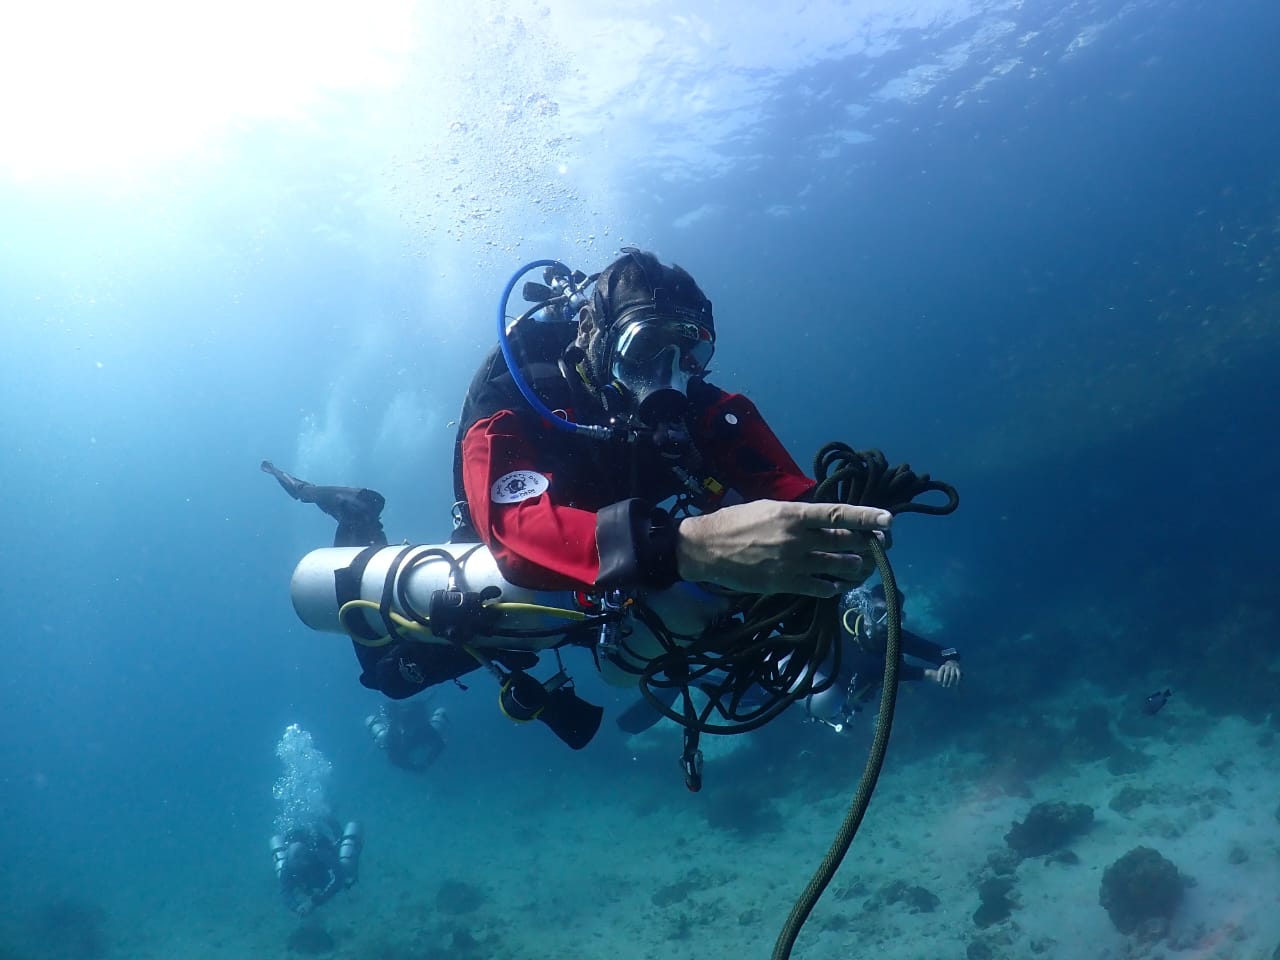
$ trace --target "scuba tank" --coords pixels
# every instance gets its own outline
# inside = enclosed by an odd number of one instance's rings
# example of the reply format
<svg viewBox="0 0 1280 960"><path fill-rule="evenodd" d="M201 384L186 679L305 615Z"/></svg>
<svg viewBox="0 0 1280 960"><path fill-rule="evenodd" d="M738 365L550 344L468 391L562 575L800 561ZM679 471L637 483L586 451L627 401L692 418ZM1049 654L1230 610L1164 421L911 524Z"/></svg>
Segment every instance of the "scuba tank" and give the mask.
<svg viewBox="0 0 1280 960"><path fill-rule="evenodd" d="M351 886L358 878L358 862L363 846L363 832L360 824L354 820L346 824L338 846L339 871L346 886Z"/></svg>
<svg viewBox="0 0 1280 960"><path fill-rule="evenodd" d="M615 617L594 619L569 591L535 591L513 585L501 575L487 545L446 543L435 545L319 548L302 557L290 581L293 606L302 622L316 631L349 635L358 642L377 644L393 631L404 632L421 642L447 644L461 641L480 649L517 649L540 651L562 645L570 629L599 626L595 646L603 679L616 686L633 686L649 661L665 651L664 641L635 617L632 607L642 603L675 639L697 637L727 614L731 601L691 583L680 582L664 590L623 595L611 590L587 608L614 609ZM365 722L377 743L379 717Z"/></svg>
<svg viewBox="0 0 1280 960"><path fill-rule="evenodd" d="M277 834L271 837L270 843L273 860L273 868L278 880L283 880L287 858L288 843L283 835Z"/></svg>
<svg viewBox="0 0 1280 960"><path fill-rule="evenodd" d="M454 620L466 612L476 613L472 642L479 647L539 650L554 646L562 637L504 638L499 643L488 630L544 631L565 625L577 615L570 592L538 592L515 586L502 576L488 548L480 544L448 544L371 548L337 547L315 549L301 559L291 579L291 596L296 613L305 625L321 632L349 634L369 641L388 635L390 615L413 622ZM425 642L450 643L445 630L414 631L414 637ZM485 603L488 614L480 617L479 595L491 600L501 597L501 604ZM385 614L381 605L389 597Z"/></svg>
<svg viewBox="0 0 1280 960"><path fill-rule="evenodd" d="M444 707L436 707L432 713L429 722L431 728L438 735L443 737L447 731L449 726L448 714Z"/></svg>
<svg viewBox="0 0 1280 960"><path fill-rule="evenodd" d="M365 719L365 724L371 736L376 747L380 749L385 749L390 726L389 720L385 712L380 710L378 714L368 715Z"/></svg>

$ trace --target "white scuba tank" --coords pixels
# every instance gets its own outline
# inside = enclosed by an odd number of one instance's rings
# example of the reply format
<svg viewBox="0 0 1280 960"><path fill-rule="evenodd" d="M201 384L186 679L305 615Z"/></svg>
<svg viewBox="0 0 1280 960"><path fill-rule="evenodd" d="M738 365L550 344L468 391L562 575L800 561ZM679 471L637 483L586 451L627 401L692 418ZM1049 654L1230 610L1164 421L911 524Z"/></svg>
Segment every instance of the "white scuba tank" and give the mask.
<svg viewBox="0 0 1280 960"><path fill-rule="evenodd" d="M400 600L402 595L413 609L426 616L435 590L479 592L489 587L499 588L502 603L522 603L568 610L576 609L570 592L541 592L515 586L502 576L488 548L480 544L446 544L381 547L369 557L351 596L338 597L338 578L366 548L335 547L312 550L298 564L291 579L291 596L295 610L304 624L320 632L348 634L338 615L341 605L356 598L378 604L388 590L391 609L402 616L408 615ZM570 626L570 621L542 612L504 610L497 622L501 629L544 630ZM476 636L476 646L540 650L555 644L560 638L487 638ZM364 607L348 614L348 623L362 624L375 635L387 634L378 610ZM425 642L447 643L447 639L417 632L414 637Z"/></svg>
<svg viewBox="0 0 1280 960"><path fill-rule="evenodd" d="M366 548L335 547L316 549L302 558L291 577L291 596L296 613L305 625L320 632L349 634L349 626L361 627L377 637L387 632L378 609L366 605L348 613L345 626L338 611L348 600L359 599L377 605L388 596L390 609L405 617L401 597L420 614L427 616L434 592L444 590L479 592L493 586L500 591L494 630L567 630L575 621L544 610L517 609L507 605L523 604L569 611L581 610L570 591L536 591L514 585L503 577L486 545L446 544L381 547L371 554L357 579L351 565ZM671 632L694 638L724 615L730 603L693 584L681 582L666 590L642 592L637 599L651 607ZM633 686L645 664L664 650L655 635L634 617L628 617L619 630L623 642L613 655L600 658L602 677L615 686ZM543 650L556 645L564 638L558 633L544 637L507 637L477 632L469 641L479 648ZM426 631L416 631L411 636L423 642L451 642ZM339 598L339 580L350 583Z"/></svg>

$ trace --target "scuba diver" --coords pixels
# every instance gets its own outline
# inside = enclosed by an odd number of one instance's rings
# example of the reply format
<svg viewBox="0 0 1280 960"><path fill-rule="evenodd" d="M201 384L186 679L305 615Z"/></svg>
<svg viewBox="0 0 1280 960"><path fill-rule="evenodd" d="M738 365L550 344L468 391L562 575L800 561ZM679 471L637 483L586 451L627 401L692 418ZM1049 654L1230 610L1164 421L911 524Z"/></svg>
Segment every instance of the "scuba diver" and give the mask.
<svg viewBox="0 0 1280 960"><path fill-rule="evenodd" d="M274 866L282 897L287 908L303 918L329 900L340 890L349 888L357 881L359 858L364 843L360 826L355 820L340 829L338 821L331 817L324 817L294 827L285 833L273 836L271 842Z"/></svg>
<svg viewBox="0 0 1280 960"><path fill-rule="evenodd" d="M893 515L888 509L837 502L809 502L817 486L796 464L749 399L716 388L706 379L718 336L711 302L687 272L632 247L593 277L541 260L511 277L499 311L499 340L472 380L459 419L454 455L455 527L450 543L449 604L399 613L445 642L418 642L392 616L405 599L398 557L386 565L361 553L341 572L324 562L295 575L295 608L316 629L340 629L353 637L363 685L398 701L484 666L502 682L501 707L515 721L539 719L575 750L590 742L603 711L577 697L563 667L547 682L538 682L525 673L539 661L525 643L479 649L465 641L477 632L473 620L492 612L482 594L453 593L471 545L488 547L487 563L501 582L488 597L508 600L511 589L577 596L591 624L624 616L634 597L678 593L687 607L727 610L729 593L834 599L870 575L868 539L886 537ZM263 464L287 492L339 518L339 545L362 546L379 541L354 534L373 530L382 497L352 488L316 488ZM592 627L558 629L559 638L534 649L576 644L592 647L599 670L609 683L634 686L666 640L637 647L631 627L619 643ZM524 297L536 306L509 323L504 311L517 278L540 263L557 266L543 275L550 285L526 284ZM686 615L683 629L659 611L667 635L700 635L712 614ZM343 615L353 599L378 610L378 618ZM374 601L365 580L385 574L385 587ZM422 548L438 558L445 548Z"/></svg>
<svg viewBox="0 0 1280 960"><path fill-rule="evenodd" d="M887 530L891 514L878 508L804 503L816 484L802 472L747 397L724 392L705 380L717 340L712 304L686 270L661 263L653 254L629 248L595 278L592 297L580 296L567 320L540 323L522 343L519 375L546 404L574 425L600 428L570 431L548 423L520 388L503 350L495 348L474 378L463 407L455 450L455 491L461 516L454 540L467 537L487 543L507 580L536 589L666 588L679 581L711 583L737 591L831 597L866 579L872 568L861 557L868 531ZM672 511L657 505L675 497Z"/></svg>
<svg viewBox="0 0 1280 960"><path fill-rule="evenodd" d="M500 683L499 706L515 722L541 721L574 750L589 743L603 711L578 697L559 657L562 645L587 646L605 680L637 688L684 727L680 765L689 791L702 789L700 735L756 730L795 703L826 688L816 673L829 655L839 676L838 597L865 582L874 569L894 583L884 550L894 514L910 510L944 516L959 506L955 488L901 465L890 468L883 453L828 443L815 458L812 478L800 469L749 399L714 386L707 378L718 338L711 302L688 272L633 247L592 277L552 260L531 261L509 278L497 307L498 343L475 374L462 407L454 450L454 530L448 544L358 545L312 551L299 562L290 585L295 611L311 629L351 636L362 667L360 683L397 701L484 667ZM891 724L898 657L886 657L881 720L856 799L839 837L778 941L786 950L843 856L880 773ZM540 266L545 283L524 283L523 296L533 306L512 319L507 309L519 279ZM552 650L561 669L542 682L527 674L543 650ZM898 596L888 594L890 648L899 642ZM674 690L682 700L680 714L656 700L655 689ZM741 703L753 689L768 695L766 705L744 712ZM945 493L945 505L912 502L931 490ZM706 694L706 705L694 705L693 689ZM722 679L708 694L705 677ZM713 708L726 723L708 722Z"/></svg>
<svg viewBox="0 0 1280 960"><path fill-rule="evenodd" d="M436 761L446 746L445 733L448 727L448 715L444 707L438 707L428 713L428 703L420 698L381 704L376 714L365 717L365 724L376 746L386 752L389 762L400 768L416 772L424 772Z"/></svg>
<svg viewBox="0 0 1280 960"><path fill-rule="evenodd" d="M824 724L840 732L878 691L884 672L886 649L887 609L883 585L853 589L842 598L842 656L835 683L820 692L809 695L802 701L808 720ZM902 660L898 674L899 683L930 680L945 688L958 686L962 676L959 651L955 647L939 645L903 627L901 631ZM904 605L905 599L899 590L899 606Z"/></svg>
<svg viewBox="0 0 1280 960"><path fill-rule="evenodd" d="M327 787L332 768L330 761L314 745L311 734L296 724L289 724L274 751L283 764L283 773L274 783L273 794L278 803L274 834L270 842L275 872L282 897L287 907L300 916L306 916L341 890L356 883L360 856L363 848L363 833L359 822L352 821L341 827L330 811Z"/></svg>

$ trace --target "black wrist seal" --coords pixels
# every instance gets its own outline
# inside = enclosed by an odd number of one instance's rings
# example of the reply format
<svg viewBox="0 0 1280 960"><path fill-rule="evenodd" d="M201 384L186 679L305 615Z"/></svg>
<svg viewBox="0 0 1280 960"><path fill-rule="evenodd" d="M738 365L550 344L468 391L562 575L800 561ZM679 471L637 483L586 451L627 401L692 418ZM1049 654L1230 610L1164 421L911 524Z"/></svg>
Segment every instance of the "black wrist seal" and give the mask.
<svg viewBox="0 0 1280 960"><path fill-rule="evenodd" d="M665 511L639 499L628 499L605 507L597 513L596 539L600 558L600 568L596 583L605 589L626 588L640 586L661 589L671 586L679 579L676 560L676 542L679 523Z"/></svg>

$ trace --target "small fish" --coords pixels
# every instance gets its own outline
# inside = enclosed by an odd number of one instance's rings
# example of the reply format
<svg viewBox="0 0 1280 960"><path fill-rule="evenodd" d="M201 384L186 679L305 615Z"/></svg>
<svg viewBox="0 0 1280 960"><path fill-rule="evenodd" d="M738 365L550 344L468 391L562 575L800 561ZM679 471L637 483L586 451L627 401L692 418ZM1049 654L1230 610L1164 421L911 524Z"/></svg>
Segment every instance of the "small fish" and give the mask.
<svg viewBox="0 0 1280 960"><path fill-rule="evenodd" d="M1147 715L1154 715L1160 711L1166 704L1172 692L1170 688L1156 691L1147 696L1142 707L1142 712Z"/></svg>

